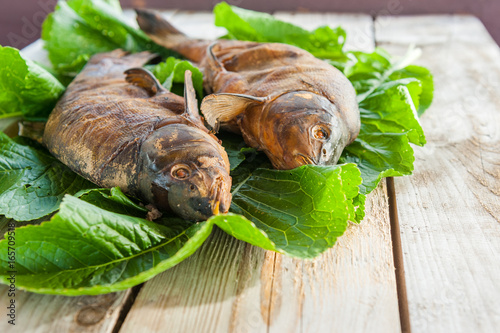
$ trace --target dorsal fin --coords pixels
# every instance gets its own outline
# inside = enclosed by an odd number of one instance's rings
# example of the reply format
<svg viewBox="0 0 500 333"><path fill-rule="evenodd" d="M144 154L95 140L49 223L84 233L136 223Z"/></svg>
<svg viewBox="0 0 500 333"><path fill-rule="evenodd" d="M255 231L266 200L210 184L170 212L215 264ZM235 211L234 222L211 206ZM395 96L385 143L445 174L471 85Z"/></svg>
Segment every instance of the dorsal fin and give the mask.
<svg viewBox="0 0 500 333"><path fill-rule="evenodd" d="M212 71L217 72L225 72L226 70L223 65L214 54L214 47L218 45L218 41L214 42L208 46L207 51L207 61Z"/></svg>
<svg viewBox="0 0 500 333"><path fill-rule="evenodd" d="M211 127L217 130L220 123L224 123L233 119L245 111L248 106L254 104L263 104L270 98L266 97L258 97L247 95L223 93L212 94L205 97L202 102L201 109L203 115L204 115L207 122Z"/></svg>
<svg viewBox="0 0 500 333"><path fill-rule="evenodd" d="M186 70L185 73L184 88L185 110L182 115L189 120L199 127L205 128L201 119L199 112L198 104L196 96L196 92L193 85L192 78L192 73L190 70Z"/></svg>
<svg viewBox="0 0 500 333"><path fill-rule="evenodd" d="M151 72L143 68L131 68L124 72L126 75L125 80L130 83L137 86L142 88L147 91L150 96L154 96L160 92L165 91L165 89Z"/></svg>

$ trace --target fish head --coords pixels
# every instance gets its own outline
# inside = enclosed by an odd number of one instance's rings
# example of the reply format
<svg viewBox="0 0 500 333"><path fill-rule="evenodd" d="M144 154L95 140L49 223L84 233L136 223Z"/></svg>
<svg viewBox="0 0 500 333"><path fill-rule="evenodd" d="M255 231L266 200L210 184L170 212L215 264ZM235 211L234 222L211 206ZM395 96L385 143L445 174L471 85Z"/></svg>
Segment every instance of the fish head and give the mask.
<svg viewBox="0 0 500 333"><path fill-rule="evenodd" d="M266 151L274 166L279 169L292 169L306 164L327 165L336 164L345 146L349 143L350 137L349 131L336 105L326 98L317 94L306 91L299 91L286 93L269 102L264 112L266 117L265 122L271 125L264 136L265 140Z"/></svg>
<svg viewBox="0 0 500 333"><path fill-rule="evenodd" d="M141 154L142 166L139 184L141 192L152 203L161 210L171 210L184 219L195 221L205 220L213 215L228 212L231 201L231 178L229 174L229 162L226 152L213 137L197 128L181 124L170 124L155 131L143 144L141 148Z"/></svg>

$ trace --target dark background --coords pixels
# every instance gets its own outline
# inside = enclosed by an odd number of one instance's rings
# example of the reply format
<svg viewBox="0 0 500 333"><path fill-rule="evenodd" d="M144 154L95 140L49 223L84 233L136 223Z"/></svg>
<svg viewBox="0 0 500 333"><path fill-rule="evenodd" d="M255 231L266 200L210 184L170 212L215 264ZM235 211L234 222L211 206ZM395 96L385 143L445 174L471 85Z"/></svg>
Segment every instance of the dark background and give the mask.
<svg viewBox="0 0 500 333"><path fill-rule="evenodd" d="M500 46L500 0L349 0L238 0L229 0L228 3L245 8L270 12L279 10L321 12L328 11L335 12L366 13L373 16L380 15L444 14L463 13L473 14L480 18L496 41ZM53 10L57 0L0 0L0 44L22 48L40 37L40 27L47 14ZM202 10L211 10L218 1L190 0L121 0L122 6L126 8L135 7L145 7L167 9Z"/></svg>

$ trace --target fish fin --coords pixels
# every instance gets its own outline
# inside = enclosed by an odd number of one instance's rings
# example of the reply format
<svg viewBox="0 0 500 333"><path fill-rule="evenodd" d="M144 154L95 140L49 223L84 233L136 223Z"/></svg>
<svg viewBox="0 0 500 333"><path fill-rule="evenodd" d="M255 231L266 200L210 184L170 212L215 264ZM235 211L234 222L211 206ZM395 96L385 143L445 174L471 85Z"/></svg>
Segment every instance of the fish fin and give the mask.
<svg viewBox="0 0 500 333"><path fill-rule="evenodd" d="M190 40L190 38L188 37L173 26L156 11L143 9L135 9L137 16L137 21L141 30L145 32L154 42L167 48L175 50L176 46L182 43Z"/></svg>
<svg viewBox="0 0 500 333"><path fill-rule="evenodd" d="M192 78L192 73L190 70L186 70L185 73L184 94L185 104L185 110L183 116L185 117L195 124L196 126L204 128L204 126L200 116L199 111L198 104L196 96L196 92L193 85Z"/></svg>
<svg viewBox="0 0 500 333"><path fill-rule="evenodd" d="M132 68L125 71L126 76L125 80L130 83L137 86L142 88L148 92L151 97L165 90L153 74L149 71L143 68Z"/></svg>
<svg viewBox="0 0 500 333"><path fill-rule="evenodd" d="M207 58L209 65L213 71L217 72L217 71L221 72L225 72L226 71L222 63L218 60L213 51L213 49L217 44L219 42L215 42L211 44L210 44L207 49L208 56Z"/></svg>
<svg viewBox="0 0 500 333"><path fill-rule="evenodd" d="M212 128L218 128L220 123L224 123L233 119L245 111L247 107L253 104L263 104L269 99L267 98L238 94L220 93L218 94L212 94L205 97L202 102L201 109L202 114L204 115L207 122Z"/></svg>
<svg viewBox="0 0 500 333"><path fill-rule="evenodd" d="M21 136L27 137L41 144L43 144L43 137L46 123L44 122L34 122L23 120L18 123L19 128L18 135Z"/></svg>

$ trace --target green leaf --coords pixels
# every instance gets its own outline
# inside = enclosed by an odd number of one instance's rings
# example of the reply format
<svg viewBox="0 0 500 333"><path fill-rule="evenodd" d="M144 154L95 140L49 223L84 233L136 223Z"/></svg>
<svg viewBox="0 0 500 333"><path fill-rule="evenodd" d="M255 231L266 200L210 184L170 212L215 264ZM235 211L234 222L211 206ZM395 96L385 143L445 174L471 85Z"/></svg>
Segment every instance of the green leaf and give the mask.
<svg viewBox="0 0 500 333"><path fill-rule="evenodd" d="M406 133L381 133L374 124L362 124L360 133L357 139L345 149L340 161L344 163L355 163L360 170L363 181L360 187L360 193L367 194L371 192L378 184L383 177L408 175L412 173L414 160L413 151L408 141Z"/></svg>
<svg viewBox="0 0 500 333"><path fill-rule="evenodd" d="M213 223L230 235L236 238L244 241L255 246L261 247L261 248L278 252L283 252L271 239L269 235L262 229L258 227L255 223L243 216L237 214L230 213L223 215L217 215L210 218L207 222Z"/></svg>
<svg viewBox="0 0 500 333"><path fill-rule="evenodd" d="M43 25L42 38L45 42L45 47L48 51L49 58L57 71L68 75L73 76L83 67L91 56L97 53L109 51L119 48L132 52L149 50L165 57L175 54L155 44L139 29L128 24L122 12L118 0L71 0L59 2L54 13L50 13Z"/></svg>
<svg viewBox="0 0 500 333"><path fill-rule="evenodd" d="M144 218L148 211L147 209L133 201L121 191L120 187L114 187L110 189L93 189L81 191L74 195L81 199L96 206L112 212L138 217Z"/></svg>
<svg viewBox="0 0 500 333"><path fill-rule="evenodd" d="M356 221L356 208L353 203L358 194L358 187L361 182L360 173L354 164L348 164L323 167L309 165L291 170L281 170L257 169L248 173L246 177L241 174L233 178L233 199L230 211L244 216L255 224L256 228L260 229L273 244L275 250L294 257L303 258L313 258L331 247L346 229L348 220ZM271 243L265 242L261 245L254 241L256 232L249 233L249 227L243 228L240 233L236 227L220 226L234 237L268 249ZM232 219L228 218L228 224L232 224ZM243 221L239 220L240 226Z"/></svg>
<svg viewBox="0 0 500 333"><path fill-rule="evenodd" d="M142 219L108 211L74 197L66 195L60 207L60 211L49 221L36 226L27 226L16 229L16 287L39 293L71 295L92 295L106 293L125 289L143 282L180 262L190 255L201 245L211 232L212 224L205 222L194 224L178 219L172 219L168 227ZM0 282L8 283L10 266L7 248L9 243L4 239L0 244Z"/></svg>
<svg viewBox="0 0 500 333"><path fill-rule="evenodd" d="M362 124L359 136L353 143L345 148L341 161L345 163L356 163L360 169L363 180L360 192L366 194L372 191L383 177L408 175L412 173L414 160L413 151L409 143L423 146L426 142L423 130L418 119L417 110L420 106L427 107L432 99L432 78L426 69L416 66L407 66L419 53L411 48L406 56L398 61L393 61L385 51L378 49L372 53L352 52L349 63L343 68L345 73L357 91Z"/></svg>
<svg viewBox="0 0 500 333"><path fill-rule="evenodd" d="M173 57L169 57L166 61L150 67L151 71L167 90L172 91L183 97L184 91L184 76L186 70L190 70L192 74L193 85L201 101L203 97L203 76L200 70L188 61L177 59ZM175 82L183 85L181 85L174 87Z"/></svg>
<svg viewBox="0 0 500 333"><path fill-rule="evenodd" d="M58 99L65 89L63 85L47 71L30 60L24 59L18 50L14 48L0 46L0 63L2 67L0 71L0 118L22 116L33 119L36 118L46 118L52 110Z"/></svg>
<svg viewBox="0 0 500 333"><path fill-rule="evenodd" d="M227 153L230 164L230 170L232 171L236 169L242 162L246 160L247 155L251 155L251 158L256 157L257 153L256 149L248 147L241 136L232 133L226 132L222 132L217 135L222 142L222 145Z"/></svg>
<svg viewBox="0 0 500 333"><path fill-rule="evenodd" d="M0 214L19 221L27 221L37 219L47 215L57 210L62 199L66 193L73 194L82 189L94 187L93 184L83 179L57 160L31 140L19 137L13 140L8 138L5 134L0 132Z"/></svg>
<svg viewBox="0 0 500 333"><path fill-rule="evenodd" d="M284 43L296 46L306 50L318 57L332 59L344 58L343 46L345 42L346 32L340 27L333 29L327 26L323 26L311 31L306 30L293 24L281 21L268 14L253 11L231 6L224 2L218 4L214 7L215 21L215 25L223 27L228 30L228 37L234 39L261 42L273 42Z"/></svg>
<svg viewBox="0 0 500 333"><path fill-rule="evenodd" d="M398 80L404 78L415 78L419 80L421 84L421 92L418 97L412 95L412 98L418 108L418 114L420 117L431 104L433 99L433 94L434 88L432 75L429 70L423 67L414 65L410 65L393 73L390 78L394 80Z"/></svg>

